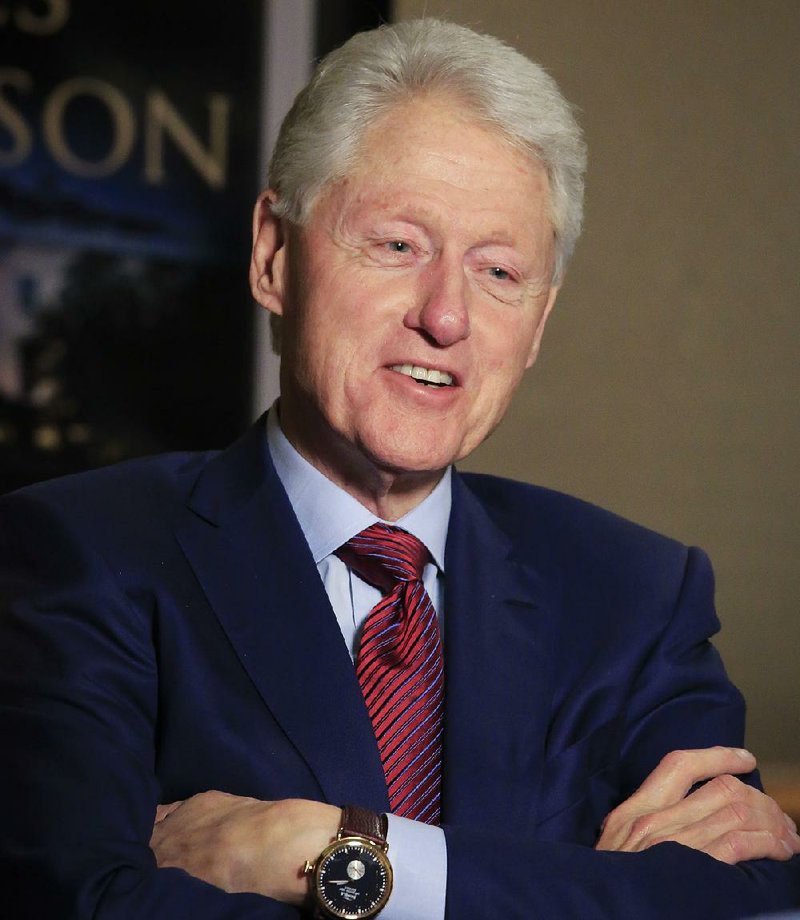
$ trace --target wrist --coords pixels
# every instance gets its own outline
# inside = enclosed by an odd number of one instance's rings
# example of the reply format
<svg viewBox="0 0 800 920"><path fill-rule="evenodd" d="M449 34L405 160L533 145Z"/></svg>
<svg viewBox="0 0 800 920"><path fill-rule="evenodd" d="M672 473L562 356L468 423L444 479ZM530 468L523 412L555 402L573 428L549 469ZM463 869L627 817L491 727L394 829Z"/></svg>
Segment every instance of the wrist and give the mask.
<svg viewBox="0 0 800 920"><path fill-rule="evenodd" d="M388 857L388 845L386 841L387 817L356 806L346 806L342 811L341 821L335 840L325 847L314 862L307 861L303 870L308 879L310 902L317 918L369 918L377 916L387 903L392 890L393 872Z"/></svg>
<svg viewBox="0 0 800 920"><path fill-rule="evenodd" d="M296 907L307 907L308 883L302 872L303 860L310 854L320 853L336 836L341 820L341 809L332 805L306 800L289 799L265 804L265 814L261 824L263 831L260 843L260 850L264 857L260 861L260 880L259 887L240 890L256 890L274 899Z"/></svg>

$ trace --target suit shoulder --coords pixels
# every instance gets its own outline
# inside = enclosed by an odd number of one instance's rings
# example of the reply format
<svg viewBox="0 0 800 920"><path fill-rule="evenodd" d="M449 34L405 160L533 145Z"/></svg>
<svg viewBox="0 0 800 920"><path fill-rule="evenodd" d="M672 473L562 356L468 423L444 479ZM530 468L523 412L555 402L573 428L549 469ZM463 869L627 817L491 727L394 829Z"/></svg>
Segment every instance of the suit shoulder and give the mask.
<svg viewBox="0 0 800 920"><path fill-rule="evenodd" d="M196 477L199 470L216 452L169 453L131 460L30 485L0 498L0 514L12 514L15 509L46 508L55 513L62 513L78 519L114 518L133 508L139 516L151 508L158 509L162 512L186 492Z"/></svg>
<svg viewBox="0 0 800 920"><path fill-rule="evenodd" d="M493 519L516 542L529 543L537 535L557 549L591 550L593 554L612 553L655 555L672 555L677 563L685 559L687 548L680 542L584 500L552 489L485 474L462 474L466 486L478 499Z"/></svg>

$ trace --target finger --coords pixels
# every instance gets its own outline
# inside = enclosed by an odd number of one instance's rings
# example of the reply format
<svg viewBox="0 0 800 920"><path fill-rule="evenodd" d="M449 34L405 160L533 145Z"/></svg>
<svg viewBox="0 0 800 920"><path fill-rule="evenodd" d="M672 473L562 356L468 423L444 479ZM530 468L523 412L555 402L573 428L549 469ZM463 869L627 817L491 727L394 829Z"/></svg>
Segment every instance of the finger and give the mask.
<svg viewBox="0 0 800 920"><path fill-rule="evenodd" d="M696 783L724 774L736 774L749 772L756 767L755 756L743 749L718 746L705 749L674 751L666 755L630 798L631 810L639 813L659 810L675 804L682 800Z"/></svg>
<svg viewBox="0 0 800 920"><path fill-rule="evenodd" d="M733 831L764 831L786 844L794 854L800 850L800 839L796 832L796 826L792 818L784 813L776 802L761 790L752 787L729 775L723 775L715 778L691 794L678 806L673 809L673 817L682 812L680 818L688 823L693 820L700 824L707 815L714 814L714 820L708 822L722 827L722 832Z"/></svg>
<svg viewBox="0 0 800 920"><path fill-rule="evenodd" d="M621 848L628 851L640 851L661 842L669 840L706 852L713 842L728 835L743 834L768 834L774 841L783 840L788 842L789 830L782 821L776 821L774 816L741 803L730 803L714 811L703 812L697 820L688 820L680 806L651 815L641 816L632 823L631 832Z"/></svg>
<svg viewBox="0 0 800 920"><path fill-rule="evenodd" d="M800 846L792 846L785 840L777 838L767 831L731 831L720 836L703 848L706 853L721 861L731 865L747 860L766 858L784 861L790 859L800 850Z"/></svg>
<svg viewBox="0 0 800 920"><path fill-rule="evenodd" d="M692 786L703 780L727 774L747 772L755 768L756 762L752 754L742 749L717 746L706 749L674 751L666 755L633 795L608 814L601 827L602 833L596 845L599 849L629 849L632 843L661 829L661 825L655 824L658 814L681 803ZM686 819L690 823L691 816Z"/></svg>
<svg viewBox="0 0 800 920"><path fill-rule="evenodd" d="M708 852L711 846L722 847L722 843L716 841L737 841L740 834L757 834L752 839L762 851L764 834L772 838L772 850L780 853L779 847L790 853L800 852L800 839L792 828L792 823L769 797L728 775L716 778L675 806L655 813L639 815L631 822L626 836L616 839L616 848L628 851L638 851L668 840ZM738 858L759 858L760 852Z"/></svg>
<svg viewBox="0 0 800 920"><path fill-rule="evenodd" d="M687 796L681 802L664 812L670 821L683 824L691 824L717 812L727 814L733 826L737 824L744 829L770 829L777 833L793 830L791 821L771 798L759 790L744 783L732 775L724 774L712 779Z"/></svg>

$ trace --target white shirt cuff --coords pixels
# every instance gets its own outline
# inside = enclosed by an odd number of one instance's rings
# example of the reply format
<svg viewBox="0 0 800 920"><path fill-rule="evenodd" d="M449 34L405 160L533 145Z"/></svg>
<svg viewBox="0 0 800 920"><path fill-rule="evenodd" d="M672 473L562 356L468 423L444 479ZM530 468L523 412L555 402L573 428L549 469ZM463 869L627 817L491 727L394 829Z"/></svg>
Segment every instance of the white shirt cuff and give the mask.
<svg viewBox="0 0 800 920"><path fill-rule="evenodd" d="M394 885L392 894L386 907L381 913L381 920L444 920L447 876L447 852L444 832L440 828L389 814L387 839L389 846L388 855L394 871Z"/></svg>

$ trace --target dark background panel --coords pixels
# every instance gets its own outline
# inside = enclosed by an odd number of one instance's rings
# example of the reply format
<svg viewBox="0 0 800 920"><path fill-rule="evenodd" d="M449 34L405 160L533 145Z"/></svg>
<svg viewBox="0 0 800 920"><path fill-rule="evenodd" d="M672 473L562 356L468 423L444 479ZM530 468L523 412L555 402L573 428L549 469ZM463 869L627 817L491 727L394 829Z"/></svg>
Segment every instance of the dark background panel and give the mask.
<svg viewBox="0 0 800 920"><path fill-rule="evenodd" d="M5 2L0 24L0 493L30 482L146 453L224 446L250 423L254 311L247 286L250 210L258 188L258 139L262 108L263 2L242 0L224 8L191 0L107 2L103 0L50 0L38 4ZM373 2L317 2L315 51L320 56L356 32L387 21L390 4ZM153 154L154 113L166 109L183 140L168 132L160 134L158 152ZM217 156L218 180L212 182L213 119L224 136L224 157ZM192 144L206 160L203 168L191 159Z"/></svg>
<svg viewBox="0 0 800 920"><path fill-rule="evenodd" d="M321 56L340 45L355 33L376 27L392 20L392 5L390 0L354 0L350 2L318 0L316 7L316 55Z"/></svg>

